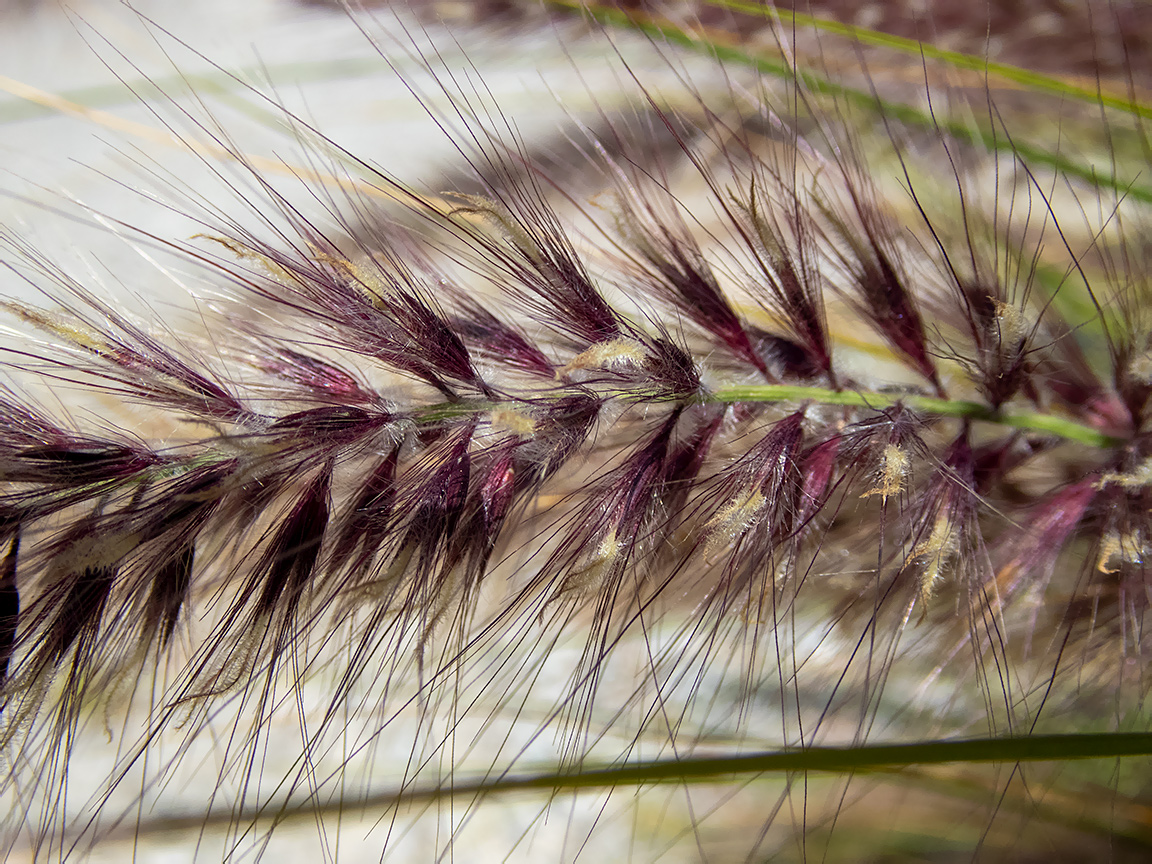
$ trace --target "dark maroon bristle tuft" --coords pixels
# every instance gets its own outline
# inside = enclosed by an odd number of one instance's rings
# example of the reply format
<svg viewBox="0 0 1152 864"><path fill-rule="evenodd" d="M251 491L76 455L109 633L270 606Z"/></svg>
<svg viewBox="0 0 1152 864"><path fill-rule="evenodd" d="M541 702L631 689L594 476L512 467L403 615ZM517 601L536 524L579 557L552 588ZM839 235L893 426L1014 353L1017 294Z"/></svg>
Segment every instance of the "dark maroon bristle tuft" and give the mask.
<svg viewBox="0 0 1152 864"><path fill-rule="evenodd" d="M503 321L472 298L462 295L457 300L457 311L450 324L473 349L486 356L494 362L549 379L554 375L555 367L551 360L521 331Z"/></svg>
<svg viewBox="0 0 1152 864"><path fill-rule="evenodd" d="M996 582L1001 593L1009 596L1037 585L1042 586L1051 578L1058 556L1073 537L1088 508L1099 494L1099 477L1090 477L1053 492L1038 504L1026 522L1008 536L1001 545L994 558L998 565Z"/></svg>
<svg viewBox="0 0 1152 864"><path fill-rule="evenodd" d="M861 193L849 184L849 188L859 225L850 225L850 217L837 215L828 205L823 205L824 212L835 234L848 250L837 250L837 256L852 280L852 289L843 291L852 305L900 355L910 361L919 373L931 383L937 395L944 396L935 364L931 358L918 306L906 284L906 279L897 268L891 242L885 241L892 233L883 216L861 197Z"/></svg>
<svg viewBox="0 0 1152 864"><path fill-rule="evenodd" d="M252 589L260 591L251 608L253 616L278 620L273 649L273 660L280 652L296 623L296 614L314 578L329 517L329 498L333 465L329 463L321 468L299 496L266 546L251 578ZM250 594L246 589L241 596Z"/></svg>
<svg viewBox="0 0 1152 864"><path fill-rule="evenodd" d="M338 404L374 402L378 399L375 395L363 389L354 377L333 364L277 344L272 343L259 345L259 353L254 354L252 361L262 371L288 382L304 388L318 399L330 400Z"/></svg>
<svg viewBox="0 0 1152 864"><path fill-rule="evenodd" d="M162 650L169 646L182 612L186 607L195 563L195 544L190 541L178 546L158 561L158 565L152 575L152 588L144 615L146 632L155 629L158 648Z"/></svg>
<svg viewBox="0 0 1152 864"><path fill-rule="evenodd" d="M371 471L352 499L332 546L331 569L338 570L350 563L354 572L361 572L379 548L383 546L392 520L392 511L396 496L395 478L399 455L399 445L393 445Z"/></svg>

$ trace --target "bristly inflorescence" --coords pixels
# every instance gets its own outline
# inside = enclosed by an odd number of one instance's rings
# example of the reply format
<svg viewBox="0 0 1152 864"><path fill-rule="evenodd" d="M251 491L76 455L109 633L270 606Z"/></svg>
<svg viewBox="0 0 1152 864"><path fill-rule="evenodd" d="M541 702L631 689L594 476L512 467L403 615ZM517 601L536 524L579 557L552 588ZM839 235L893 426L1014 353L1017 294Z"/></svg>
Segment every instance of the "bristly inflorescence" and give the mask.
<svg viewBox="0 0 1152 864"><path fill-rule="evenodd" d="M730 106L702 105L680 116L651 97L635 114L583 130L582 154L605 189L569 184L536 163L523 142L486 133L461 146L476 176L465 189L418 195L380 171L371 180L404 204L385 212L354 188L336 229L321 227L258 178L286 231L276 238L213 226L183 248L231 298L208 340L176 341L118 311L8 237L26 275L59 298L62 310L7 303L10 316L45 339L5 349L11 361L166 417L163 438L84 428L9 390L0 403L0 737L13 787L59 783L75 730L93 704L110 713L144 670L159 669L143 734L112 774L117 779L168 726L197 731L237 698L257 719L238 732L242 814L266 803L248 784L265 720L308 676L334 673L319 724L304 735L309 754L371 681L432 715L478 680L486 699L508 673L507 641L549 646L576 633L576 655L541 724L559 729L566 765L580 765L626 710L603 695L607 667L629 643L647 646L639 677L623 701L637 711L628 748L654 729L687 751L697 742L677 738L717 667L737 669L740 718L770 681L780 693L784 745L866 738L904 638L931 645L915 662L937 677L961 666L978 670L950 731L975 724L1017 732L1037 724L1047 692L1074 701L1095 688L1141 700L1146 684L1128 661L1147 652L1152 451L1148 405L1152 384L1146 274L1132 257L1097 274L1077 264L1059 284L1040 283L1037 249L971 213L969 182L957 168L960 237L926 203L903 160L908 202L901 213L874 187L852 131L777 113L766 95L729 94ZM800 682L810 634L842 653L814 702ZM1013 169L1036 210L1049 207L1045 191L1022 158ZM291 792L323 787L297 766ZM513 706L533 684L516 683L504 702ZM535 683L542 667L525 661L523 678ZM942 134L935 154L961 148Z"/></svg>

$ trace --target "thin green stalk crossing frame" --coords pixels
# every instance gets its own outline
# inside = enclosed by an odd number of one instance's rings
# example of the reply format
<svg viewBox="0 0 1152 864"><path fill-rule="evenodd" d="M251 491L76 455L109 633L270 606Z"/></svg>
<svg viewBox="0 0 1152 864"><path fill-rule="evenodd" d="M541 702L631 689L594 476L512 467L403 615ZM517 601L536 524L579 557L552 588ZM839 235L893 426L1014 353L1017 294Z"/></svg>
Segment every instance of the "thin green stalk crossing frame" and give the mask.
<svg viewBox="0 0 1152 864"><path fill-rule="evenodd" d="M290 802L279 807L266 806L237 813L229 809L205 818L204 814L170 816L147 820L148 831L202 830L211 821L223 820L254 823L263 820L283 822L298 814L312 817L329 810L345 815L354 810L380 813L399 805L442 800L449 797L477 797L531 791L574 792L675 783L727 782L735 777L810 772L837 773L894 772L916 766L949 764L1003 764L1096 759L1117 759L1152 756L1152 732L1032 735L1013 737L923 741L901 744L802 747L729 756L708 756L640 761L610 766L582 767L577 770L553 770L456 781L441 785L382 791L353 800Z"/></svg>
<svg viewBox="0 0 1152 864"><path fill-rule="evenodd" d="M941 417L952 417L994 424L1057 437L1101 449L1124 445L1125 440L1071 419L1041 412L997 410L983 403L964 400L954 400L915 394L833 389L781 384L777 385L740 385L702 391L692 398L697 402L730 404L749 403L808 403L879 410L901 404L926 415ZM448 422L460 416L496 410L507 405L484 401L463 400L428 405L408 415L414 422L428 424ZM624 391L614 394L634 403L646 403L654 400L673 401L640 391Z"/></svg>
<svg viewBox="0 0 1152 864"><path fill-rule="evenodd" d="M901 403L913 409L930 415L954 417L997 424L1059 437L1098 448L1108 448L1121 445L1123 440L1077 421L1040 412L1011 412L999 411L981 403L963 400L953 400L914 394L900 394L842 390L790 385L748 385L722 388L706 395L703 401L731 404L746 402L776 403L781 402L813 402L826 405L882 409Z"/></svg>

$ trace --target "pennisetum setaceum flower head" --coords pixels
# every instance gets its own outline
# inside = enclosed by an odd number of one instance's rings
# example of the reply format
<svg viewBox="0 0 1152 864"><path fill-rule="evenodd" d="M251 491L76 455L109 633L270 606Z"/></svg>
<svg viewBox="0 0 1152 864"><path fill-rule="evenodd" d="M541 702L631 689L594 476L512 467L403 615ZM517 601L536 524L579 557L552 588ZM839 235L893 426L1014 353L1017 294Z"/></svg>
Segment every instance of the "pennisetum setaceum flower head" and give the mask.
<svg viewBox="0 0 1152 864"><path fill-rule="evenodd" d="M501 857L561 837L545 856L573 859L621 844L627 855L869 860L928 855L1001 860L1039 855L1056 836L1077 854L1140 858L1152 842L1130 774L1152 753L1144 704L1152 533L1151 343L1141 229L1152 194L1122 170L1149 110L1130 94L1124 98L923 44L914 50L927 112L885 88L908 44L872 31L716 0L679 19L661 4L548 3L551 24L602 49L637 85L625 110L599 103L541 152L465 71L417 56L437 91L415 93L460 156L456 179L413 185L345 150L284 108L316 168L297 175L322 215L302 207L207 117L184 114L213 144L197 150L208 165L230 159L253 190L236 214L198 209L202 232L184 241L121 225L143 247L166 247L185 263L209 302L207 334L181 336L124 312L4 228L5 262L50 301L4 303L13 329L3 360L55 388L54 404L15 384L0 395L0 723L9 853L79 858L128 829L140 844L156 824L190 830L204 857L273 857L280 834L307 829L329 858L357 857L365 833L379 856L407 854L406 831L427 837L416 856L470 859L477 814L536 790ZM1003 79L1094 105L1113 135L1111 175L1098 176L999 105L990 81ZM839 40L867 55L863 90L810 58L812 39ZM944 106L946 71L980 69L982 114ZM68 410L76 392L150 420L133 431ZM674 45L711 49L722 85L688 81ZM161 812L165 791L201 771L212 786L177 815ZM77 777L94 729L114 743L95 787ZM681 76L677 98L648 85L643 63ZM381 73L395 72L410 43L380 40ZM752 24L764 45L735 48L724 26ZM873 818L893 818L912 846L866 828ZM610 34L656 40L633 58ZM1111 759L1077 774L1062 760Z"/></svg>

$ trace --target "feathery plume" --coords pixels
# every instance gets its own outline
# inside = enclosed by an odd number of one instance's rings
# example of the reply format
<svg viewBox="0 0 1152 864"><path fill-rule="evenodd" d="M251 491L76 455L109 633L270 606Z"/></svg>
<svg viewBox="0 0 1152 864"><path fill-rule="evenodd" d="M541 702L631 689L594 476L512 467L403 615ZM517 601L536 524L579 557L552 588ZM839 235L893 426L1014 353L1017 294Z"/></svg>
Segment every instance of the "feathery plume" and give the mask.
<svg viewBox="0 0 1152 864"><path fill-rule="evenodd" d="M433 96L405 83L463 160L456 178L416 185L343 149L298 113L280 109L311 160L294 172L320 215L295 202L261 158L244 154L212 117L167 105L208 144L188 144L239 199L239 213L217 213L190 195L202 233L182 242L114 222L139 248L174 253L203 298L209 333L180 336L121 310L5 229L5 264L48 299L3 303L18 337L1 349L10 369L42 375L61 411L13 383L0 402L0 715L8 853L77 858L131 824L144 836L157 798L217 740L214 786L183 826L221 835L225 858L273 856L273 830L305 813L334 859L358 807L396 855L407 803L428 799L449 827L434 854L461 854L473 813L517 788L548 791L532 836L563 797L603 788L640 836L651 791L625 803L618 787L674 785L695 856L721 848L715 830L744 838L739 857L845 858L836 831L856 840L857 766L904 772L875 781L886 802L904 782L940 798L942 820L965 821L969 797L988 802L951 853L1002 858L1043 848L1045 826L1058 825L1092 855L1152 844L1124 771L1085 783L1020 767L1047 746L1040 733L1067 733L1071 758L1149 756L1144 706L1150 493L1148 275L1129 235L1152 193L1078 169L1059 149L1025 143L988 81L1015 68L921 44L915 59L933 105L927 113L900 100L864 48L901 51L898 37L755 4L703 0L674 11L659 3L549 3L550 20L603 51L633 88L624 109L601 102L571 124L570 145L539 152L482 85L408 30L374 45L380 73L429 74ZM84 736L99 725L116 755L82 813L69 809ZM868 90L809 62L810 39L848 39L866 62ZM982 71L983 115L954 122L936 77L956 68ZM951 737L995 747L1004 776L944 767ZM570 816L560 856L575 859L618 829L613 819L580 821ZM149 419L132 432L69 407L77 389ZM692 80L672 43L710 47L720 83ZM982 213L965 161L991 170L999 197ZM676 98L649 84L639 63L666 65L680 80ZM743 758L798 758L775 787ZM1118 104L1101 90L1093 103L1103 116L1145 117L1134 97ZM674 816L661 815L636 857L656 857ZM609 39L608 24L649 36L648 53ZM1057 199L1061 185L1080 195L1081 233ZM744 26L770 39L777 52L725 39ZM1113 809L1071 807L1097 781ZM738 824L742 794L755 796L756 830ZM878 860L894 848L886 834L858 856ZM134 818L117 809L130 785L137 796ZM545 15L508 2L509 21ZM372 39L373 18L343 10ZM913 749L876 754L879 740ZM1029 829L1005 839L1019 813ZM1036 71L1032 86L1061 87ZM1106 694L1108 715L1086 703Z"/></svg>

